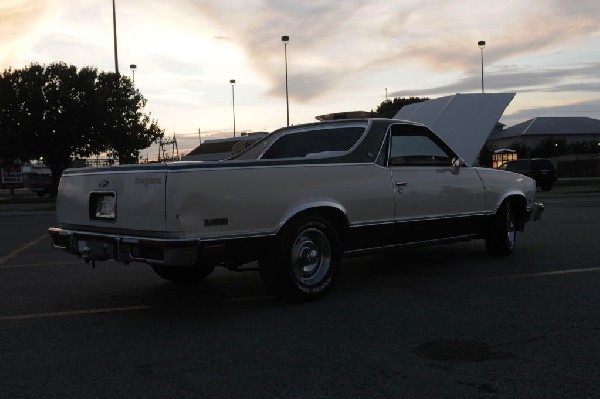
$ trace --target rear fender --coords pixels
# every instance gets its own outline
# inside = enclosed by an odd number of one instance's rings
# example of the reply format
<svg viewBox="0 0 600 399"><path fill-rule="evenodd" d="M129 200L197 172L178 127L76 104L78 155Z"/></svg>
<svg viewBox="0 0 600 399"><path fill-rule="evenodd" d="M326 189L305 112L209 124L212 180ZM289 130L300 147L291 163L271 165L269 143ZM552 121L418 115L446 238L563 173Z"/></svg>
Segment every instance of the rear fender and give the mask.
<svg viewBox="0 0 600 399"><path fill-rule="evenodd" d="M277 229L277 235L285 225L292 219L297 216L306 212L313 211L320 213L321 212L334 212L337 220L332 220L336 226L341 218L345 225L337 227L345 227L348 225L347 212L345 208L341 204L331 201L317 201L300 205L293 208L287 212L280 222Z"/></svg>

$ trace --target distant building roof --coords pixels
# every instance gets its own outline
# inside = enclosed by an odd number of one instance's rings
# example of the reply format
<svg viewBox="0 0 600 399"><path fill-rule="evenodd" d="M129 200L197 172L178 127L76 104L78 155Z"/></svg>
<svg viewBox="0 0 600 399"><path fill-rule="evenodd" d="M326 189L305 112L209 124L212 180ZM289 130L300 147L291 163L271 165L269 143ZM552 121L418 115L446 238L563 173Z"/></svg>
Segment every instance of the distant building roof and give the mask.
<svg viewBox="0 0 600 399"><path fill-rule="evenodd" d="M323 115L316 116L315 118L320 121L340 120L343 119L351 119L370 118L375 116L375 112L363 111L350 111L348 112L340 112Z"/></svg>
<svg viewBox="0 0 600 399"><path fill-rule="evenodd" d="M570 135L593 134L600 134L600 120L594 119L587 117L536 117L508 128L501 131L495 131L488 137L491 140L514 137L519 137L525 135Z"/></svg>
<svg viewBox="0 0 600 399"><path fill-rule="evenodd" d="M185 160L221 160L230 157L237 143L242 142L254 142L269 134L266 132L254 132L252 133L242 133L242 136L222 139L205 140L202 144L197 147L184 157Z"/></svg>
<svg viewBox="0 0 600 399"><path fill-rule="evenodd" d="M234 139L212 140L207 140L190 152L188 155L197 155L211 153L217 153L230 152L235 144L241 139L236 138Z"/></svg>

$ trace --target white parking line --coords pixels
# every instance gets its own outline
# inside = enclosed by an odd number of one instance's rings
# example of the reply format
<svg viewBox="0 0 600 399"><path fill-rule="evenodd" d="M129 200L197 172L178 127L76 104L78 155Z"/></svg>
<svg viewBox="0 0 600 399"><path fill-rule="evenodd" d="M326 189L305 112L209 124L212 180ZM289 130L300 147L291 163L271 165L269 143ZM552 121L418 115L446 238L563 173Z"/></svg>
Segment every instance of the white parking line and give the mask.
<svg viewBox="0 0 600 399"><path fill-rule="evenodd" d="M596 267L592 268L571 269L555 271L523 274L517 274L506 276L512 278L520 278L533 277L544 276L561 275L579 273L600 272L600 267ZM502 278L504 277L499 277Z"/></svg>
<svg viewBox="0 0 600 399"><path fill-rule="evenodd" d="M38 238L28 243L21 247L14 250L7 255L1 258L0 259L0 265L4 264L4 263L13 258L20 253L26 250L44 239L49 239L48 234L44 234Z"/></svg>
<svg viewBox="0 0 600 399"><path fill-rule="evenodd" d="M5 321L20 320L53 317L84 315L121 312L127 311L144 310L152 309L152 306L145 305L135 306L113 308L87 309L79 310L58 312L42 313L27 314L8 316L0 316L0 321Z"/></svg>

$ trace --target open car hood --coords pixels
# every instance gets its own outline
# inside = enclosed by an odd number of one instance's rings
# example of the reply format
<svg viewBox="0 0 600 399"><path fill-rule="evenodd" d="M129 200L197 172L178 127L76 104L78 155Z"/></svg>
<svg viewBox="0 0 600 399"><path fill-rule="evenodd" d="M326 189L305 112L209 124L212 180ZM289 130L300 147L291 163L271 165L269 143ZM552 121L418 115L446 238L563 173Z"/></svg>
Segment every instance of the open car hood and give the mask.
<svg viewBox="0 0 600 399"><path fill-rule="evenodd" d="M478 156L480 151L505 109L514 97L516 93L474 93L472 94L457 94L426 101L405 106L395 115L394 119L406 120L419 123L428 127L441 138L469 165L473 165Z"/></svg>

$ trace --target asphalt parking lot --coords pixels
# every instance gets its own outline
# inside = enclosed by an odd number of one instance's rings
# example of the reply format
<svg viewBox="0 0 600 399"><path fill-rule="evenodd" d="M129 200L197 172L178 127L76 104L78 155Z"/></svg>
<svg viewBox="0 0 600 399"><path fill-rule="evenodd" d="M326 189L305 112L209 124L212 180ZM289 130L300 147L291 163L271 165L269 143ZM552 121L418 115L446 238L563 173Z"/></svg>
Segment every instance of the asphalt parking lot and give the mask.
<svg viewBox="0 0 600 399"><path fill-rule="evenodd" d="M528 225L525 233L519 236L517 252L508 258L489 258L481 241L417 249L345 260L340 282L330 295L321 301L293 305L276 300L265 291L256 272L235 273L219 269L199 286L183 287L162 281L144 264L99 263L95 269L76 258L50 248L45 229L54 223L52 204L0 205L0 398L39 397L238 397L242 398L421 397L599 397L600 313L598 231L600 223L600 194L539 194L547 208L542 220Z"/></svg>

